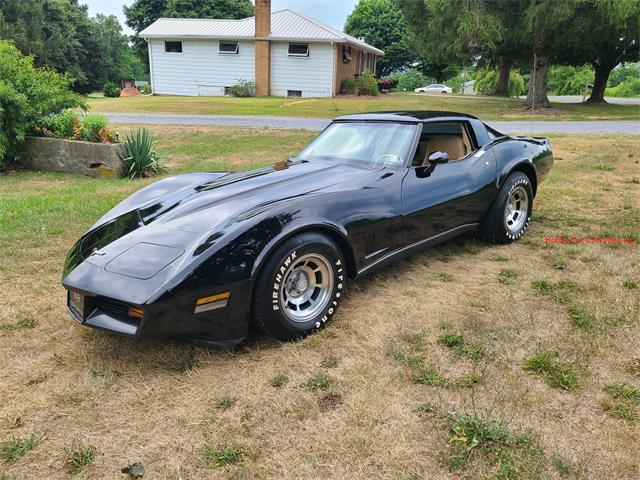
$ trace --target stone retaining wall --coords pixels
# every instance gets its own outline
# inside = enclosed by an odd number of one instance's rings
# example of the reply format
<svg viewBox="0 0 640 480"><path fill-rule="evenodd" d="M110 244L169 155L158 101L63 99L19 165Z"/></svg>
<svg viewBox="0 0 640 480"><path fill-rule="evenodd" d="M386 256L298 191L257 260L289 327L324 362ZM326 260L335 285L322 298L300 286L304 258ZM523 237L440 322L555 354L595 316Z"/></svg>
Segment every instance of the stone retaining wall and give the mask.
<svg viewBox="0 0 640 480"><path fill-rule="evenodd" d="M119 155L122 148L122 144L107 144L61 139L38 137L27 137L20 160L20 164L27 168L37 170L81 173L99 177L121 177L122 162Z"/></svg>

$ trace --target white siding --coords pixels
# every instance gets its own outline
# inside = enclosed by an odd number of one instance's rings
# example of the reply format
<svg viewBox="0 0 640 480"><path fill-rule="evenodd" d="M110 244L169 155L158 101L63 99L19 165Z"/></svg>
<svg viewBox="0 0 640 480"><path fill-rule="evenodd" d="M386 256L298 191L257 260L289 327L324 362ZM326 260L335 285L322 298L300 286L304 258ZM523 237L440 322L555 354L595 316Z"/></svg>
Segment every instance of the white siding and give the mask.
<svg viewBox="0 0 640 480"><path fill-rule="evenodd" d="M310 43L309 52L309 57L288 57L288 42L275 42L271 43L271 96L287 96L287 90L301 90L303 97L329 97L333 96L334 60L334 49L330 43Z"/></svg>
<svg viewBox="0 0 640 480"><path fill-rule="evenodd" d="M201 95L224 95L224 88L236 84L240 79L255 80L254 45L252 41L239 41L239 54L218 54L218 40L205 40L183 39L183 53L166 53L164 46L164 40L150 40L150 54L152 65L152 80L153 90L155 94L196 96Z"/></svg>

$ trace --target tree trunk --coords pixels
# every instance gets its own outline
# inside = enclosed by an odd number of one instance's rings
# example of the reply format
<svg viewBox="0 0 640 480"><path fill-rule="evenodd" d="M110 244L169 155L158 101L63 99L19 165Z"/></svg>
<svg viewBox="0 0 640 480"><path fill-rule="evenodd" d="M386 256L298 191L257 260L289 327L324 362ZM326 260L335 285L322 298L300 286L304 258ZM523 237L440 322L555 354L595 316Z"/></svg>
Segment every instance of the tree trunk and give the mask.
<svg viewBox="0 0 640 480"><path fill-rule="evenodd" d="M604 96L607 83L610 74L615 65L606 64L604 65L594 65L595 71L595 78L590 97L585 101L588 103L606 103Z"/></svg>
<svg viewBox="0 0 640 480"><path fill-rule="evenodd" d="M512 60L508 58L504 57L499 57L499 75L495 91L495 95L500 96L509 96L509 80L510 72L512 65Z"/></svg>
<svg viewBox="0 0 640 480"><path fill-rule="evenodd" d="M547 76L549 64L549 56L545 53L538 52L534 57L535 61L535 65L531 72L532 75L529 83L529 87L526 100L525 101L525 105L530 108L542 107L547 108L551 106L547 96Z"/></svg>

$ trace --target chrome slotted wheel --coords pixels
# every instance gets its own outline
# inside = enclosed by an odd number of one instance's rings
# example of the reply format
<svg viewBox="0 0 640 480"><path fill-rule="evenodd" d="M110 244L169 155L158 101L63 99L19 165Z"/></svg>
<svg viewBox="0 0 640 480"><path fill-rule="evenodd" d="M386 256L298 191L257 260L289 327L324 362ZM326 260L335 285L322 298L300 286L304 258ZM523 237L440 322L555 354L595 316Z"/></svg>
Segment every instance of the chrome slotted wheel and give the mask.
<svg viewBox="0 0 640 480"><path fill-rule="evenodd" d="M324 310L330 300L334 284L334 275L330 262L321 254L311 253L303 256L293 262L285 272L280 289L280 303L284 312L292 321L301 323L311 320Z"/></svg>
<svg viewBox="0 0 640 480"><path fill-rule="evenodd" d="M518 186L513 191L509 197L505 206L504 217L506 228L512 234L517 234L523 228L526 223L529 206L529 199L526 189L522 186Z"/></svg>

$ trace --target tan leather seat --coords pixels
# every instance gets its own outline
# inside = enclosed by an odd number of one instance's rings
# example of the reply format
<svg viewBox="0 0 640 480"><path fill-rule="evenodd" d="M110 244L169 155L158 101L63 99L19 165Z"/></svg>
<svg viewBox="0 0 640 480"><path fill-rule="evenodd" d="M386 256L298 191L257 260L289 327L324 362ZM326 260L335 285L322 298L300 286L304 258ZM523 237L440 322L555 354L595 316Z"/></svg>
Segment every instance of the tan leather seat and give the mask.
<svg viewBox="0 0 640 480"><path fill-rule="evenodd" d="M427 151L428 153L426 161L428 160L428 156L435 152L440 151L447 153L451 161L459 160L467 155L467 149L462 138L458 136L445 136L441 137L436 137L430 140L428 144Z"/></svg>

